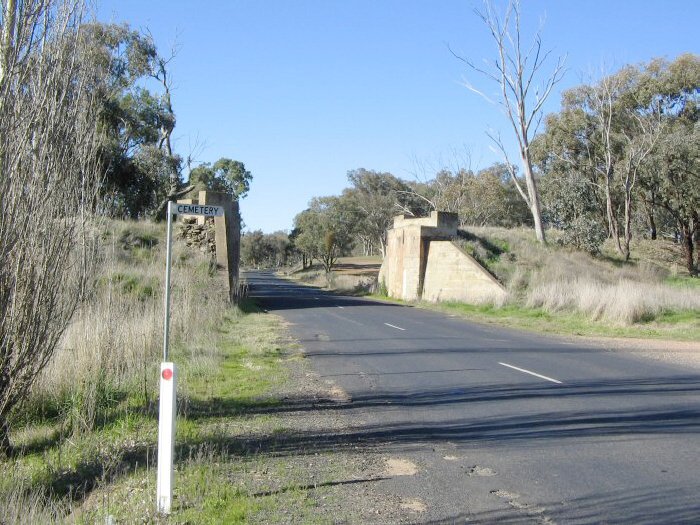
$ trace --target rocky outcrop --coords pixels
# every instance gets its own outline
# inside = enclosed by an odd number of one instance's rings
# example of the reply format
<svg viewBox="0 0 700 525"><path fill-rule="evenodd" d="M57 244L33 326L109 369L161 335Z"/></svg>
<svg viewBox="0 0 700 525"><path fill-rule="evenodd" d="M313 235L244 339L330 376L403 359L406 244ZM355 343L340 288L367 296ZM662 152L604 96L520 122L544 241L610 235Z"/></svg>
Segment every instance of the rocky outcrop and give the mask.
<svg viewBox="0 0 700 525"><path fill-rule="evenodd" d="M200 224L195 217L185 217L179 224L177 235L182 239L188 247L193 247L205 253L211 254L213 258L216 254L216 247L214 221L210 219Z"/></svg>

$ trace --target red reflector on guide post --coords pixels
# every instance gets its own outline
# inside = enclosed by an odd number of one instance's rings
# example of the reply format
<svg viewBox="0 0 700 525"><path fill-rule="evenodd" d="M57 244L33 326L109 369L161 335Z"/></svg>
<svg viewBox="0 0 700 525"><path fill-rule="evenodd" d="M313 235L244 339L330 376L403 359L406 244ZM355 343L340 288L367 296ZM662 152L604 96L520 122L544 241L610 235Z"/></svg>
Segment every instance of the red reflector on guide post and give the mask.
<svg viewBox="0 0 700 525"><path fill-rule="evenodd" d="M163 379L168 380L172 379L173 375L173 373L172 369L167 368L162 371L162 375Z"/></svg>

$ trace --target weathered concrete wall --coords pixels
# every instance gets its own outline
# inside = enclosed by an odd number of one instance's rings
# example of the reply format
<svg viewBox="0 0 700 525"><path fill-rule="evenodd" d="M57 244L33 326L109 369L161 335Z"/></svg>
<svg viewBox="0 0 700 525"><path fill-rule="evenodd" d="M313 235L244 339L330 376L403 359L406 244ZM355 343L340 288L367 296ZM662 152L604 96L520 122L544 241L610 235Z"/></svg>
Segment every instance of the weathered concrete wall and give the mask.
<svg viewBox="0 0 700 525"><path fill-rule="evenodd" d="M475 260L451 241L430 241L428 251L422 295L422 299L432 302L455 301L476 304L491 301L499 301L505 298L506 292L502 285Z"/></svg>
<svg viewBox="0 0 700 525"><path fill-rule="evenodd" d="M238 202L228 194L209 191L200 191L198 199L179 200L180 203L221 206L224 208L224 217L214 217L215 252L217 265L225 271L228 277L229 295L232 299L237 290L239 275L240 247L240 226ZM197 221L204 225L204 217L197 217Z"/></svg>
<svg viewBox="0 0 700 525"><path fill-rule="evenodd" d="M398 229L390 230L387 241L387 252L380 271L379 279L384 282L390 296L410 300L418 299L420 297L421 265L423 246L420 226L405 226Z"/></svg>
<svg viewBox="0 0 700 525"><path fill-rule="evenodd" d="M224 217L215 217L215 236L217 264L227 270L232 284L237 285L239 274L240 246L240 227L238 202L233 200L229 194L209 191L200 191L198 203L202 205L209 205L224 206Z"/></svg>
<svg viewBox="0 0 700 525"><path fill-rule="evenodd" d="M412 226L420 226L429 228L431 236L446 236L451 237L456 235L458 224L458 218L457 214L445 212L440 212L432 211L429 217L416 218L404 215L394 216L393 229Z"/></svg>
<svg viewBox="0 0 700 525"><path fill-rule="evenodd" d="M387 250L379 275L379 281L385 285L389 296L406 300L424 299L430 301L444 301L449 300L471 302L497 301L505 297L505 290L480 264L450 241L456 236L458 223L456 214L440 212L432 212L430 217L420 218L411 218L397 215L394 220L394 227L387 232Z"/></svg>

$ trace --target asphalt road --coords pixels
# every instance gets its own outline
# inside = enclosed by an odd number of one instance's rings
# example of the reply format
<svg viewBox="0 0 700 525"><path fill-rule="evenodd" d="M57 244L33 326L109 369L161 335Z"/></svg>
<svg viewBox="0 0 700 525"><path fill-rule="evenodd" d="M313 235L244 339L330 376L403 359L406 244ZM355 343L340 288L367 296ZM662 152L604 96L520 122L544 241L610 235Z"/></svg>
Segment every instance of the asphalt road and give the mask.
<svg viewBox="0 0 700 525"><path fill-rule="evenodd" d="M345 409L361 422L336 443L382 447L390 457L404 458L416 465L418 473L386 480L376 489L425 502L427 509L414 519L418 523L500 522L505 523L700 523L700 372L523 332L471 323L451 316L415 308L335 295L279 279L263 271L246 275L252 294L264 308L285 318L318 372L345 390L351 398ZM335 436L327 435L317 439L332 444Z"/></svg>

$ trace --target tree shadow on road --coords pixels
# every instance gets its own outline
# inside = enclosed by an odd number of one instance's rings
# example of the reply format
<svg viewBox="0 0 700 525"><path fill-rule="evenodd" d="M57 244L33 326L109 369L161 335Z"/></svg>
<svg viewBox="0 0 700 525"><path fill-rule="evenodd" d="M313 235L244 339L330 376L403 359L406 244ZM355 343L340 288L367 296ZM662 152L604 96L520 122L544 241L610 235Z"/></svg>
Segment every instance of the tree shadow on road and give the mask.
<svg viewBox="0 0 700 525"><path fill-rule="evenodd" d="M429 521L416 521L413 525L452 525L458 523L493 523L506 524L537 523L611 523L623 525L654 525L662 523L687 524L700 524L700 502L696 496L700 491L700 483L679 490L657 486L597 492L564 501L552 501L544 504L532 505L518 499L507 502L514 506L511 509L459 514L448 518Z"/></svg>
<svg viewBox="0 0 700 525"><path fill-rule="evenodd" d="M392 447L408 450L426 450L438 444L449 443L458 447L539 447L557 442L603 442L613 439L658 439L700 433L700 409L683 401L689 395L693 397L700 393L700 377L690 376L585 382L554 386L536 384L480 385L469 388L446 388L405 392L362 392L347 400L299 396L282 399L238 399L234 397L189 404L187 419L214 420L242 415L285 414L302 417L312 411L318 416L353 410L369 423L359 423L341 428L320 428L311 430L283 429L274 432L231 436L220 432L189 437L177 443L176 456L180 463L203 449L216 451L223 459L234 460L255 455L281 457L310 455L345 450L357 453L384 453ZM110 451L109 462L99 455L51 477L47 489L57 497L69 496L73 501L83 500L95 488L155 462L155 445L125 444L119 449ZM606 517L603 505L630 504L644 500L645 494L605 494L569 501L567 509L559 509L553 504L546 508L564 521L571 519L587 522L586 511L595 517ZM499 415L498 404L527 400L566 400L582 401L557 410ZM662 504L676 523L697 522L700 504L679 496ZM617 515L616 523L655 523L664 521L658 512L645 522L647 514L634 510ZM631 409L604 408L588 401L616 396L636 401ZM453 523L468 518L472 521L514 523L509 517L486 513L482 515L456 516L451 520L432 523ZM668 396L668 403L654 407L645 400ZM415 417L417 410L425 410L429 418ZM382 417L385 410L391 411L392 418ZM478 415L471 408L481 406Z"/></svg>

